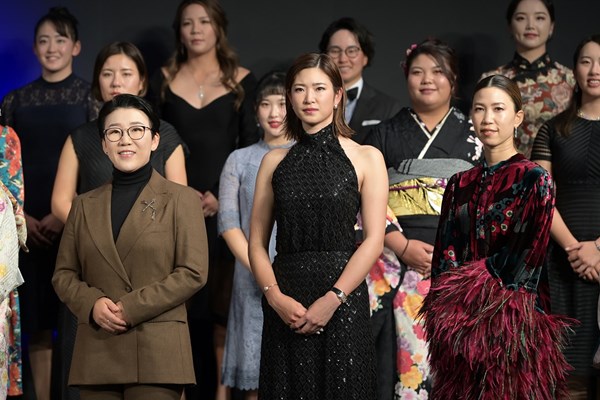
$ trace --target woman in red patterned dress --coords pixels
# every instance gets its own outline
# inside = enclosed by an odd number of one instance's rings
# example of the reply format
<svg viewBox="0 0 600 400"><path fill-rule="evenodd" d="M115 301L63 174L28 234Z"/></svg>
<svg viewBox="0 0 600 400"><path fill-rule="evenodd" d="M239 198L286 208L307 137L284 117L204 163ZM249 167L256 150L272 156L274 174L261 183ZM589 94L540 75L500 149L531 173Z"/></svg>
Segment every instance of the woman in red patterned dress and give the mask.
<svg viewBox="0 0 600 400"><path fill-rule="evenodd" d="M476 88L471 112L476 134L483 144L485 160L470 170L456 174L451 178L445 191L432 264L432 286L421 311L424 316L430 351L430 363L434 378L433 397L437 400L454 399L505 400L534 399L539 400L564 398L566 393L565 377L569 367L560 351L568 321L546 314L539 299L538 284L548 241L554 206L554 184L548 172L519 153L515 149L514 135L524 116L518 85L502 75L494 75L480 81Z"/></svg>

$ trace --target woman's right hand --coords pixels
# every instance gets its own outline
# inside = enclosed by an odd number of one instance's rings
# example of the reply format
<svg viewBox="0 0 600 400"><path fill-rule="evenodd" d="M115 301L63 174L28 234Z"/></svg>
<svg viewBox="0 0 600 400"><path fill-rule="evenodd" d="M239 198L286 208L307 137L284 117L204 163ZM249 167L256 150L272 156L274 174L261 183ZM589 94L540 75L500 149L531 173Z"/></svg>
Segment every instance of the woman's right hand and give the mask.
<svg viewBox="0 0 600 400"><path fill-rule="evenodd" d="M269 304L277 313L286 325L292 327L297 321L303 317L307 310L303 305L291 297L284 294L275 286L268 291L265 295Z"/></svg>
<svg viewBox="0 0 600 400"><path fill-rule="evenodd" d="M433 246L420 240L410 239L408 246L401 259L402 262L410 268L427 277L431 274L431 270L432 256L434 248Z"/></svg>
<svg viewBox="0 0 600 400"><path fill-rule="evenodd" d="M117 334L126 332L128 328L127 326L127 322L120 317L121 313L121 308L107 297L100 297L94 304L92 315L94 322L103 329L112 334Z"/></svg>

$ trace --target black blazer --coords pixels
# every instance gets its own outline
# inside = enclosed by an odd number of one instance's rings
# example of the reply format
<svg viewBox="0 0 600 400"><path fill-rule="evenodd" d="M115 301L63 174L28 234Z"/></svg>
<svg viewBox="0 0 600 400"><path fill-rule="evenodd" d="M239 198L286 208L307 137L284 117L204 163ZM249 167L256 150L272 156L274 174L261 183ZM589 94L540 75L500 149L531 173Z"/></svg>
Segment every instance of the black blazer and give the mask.
<svg viewBox="0 0 600 400"><path fill-rule="evenodd" d="M355 135L351 138L361 145L372 127L376 125L380 122L388 119L398 113L401 108L399 101L381 92L364 82L362 90L359 97L351 119L348 125L355 131Z"/></svg>

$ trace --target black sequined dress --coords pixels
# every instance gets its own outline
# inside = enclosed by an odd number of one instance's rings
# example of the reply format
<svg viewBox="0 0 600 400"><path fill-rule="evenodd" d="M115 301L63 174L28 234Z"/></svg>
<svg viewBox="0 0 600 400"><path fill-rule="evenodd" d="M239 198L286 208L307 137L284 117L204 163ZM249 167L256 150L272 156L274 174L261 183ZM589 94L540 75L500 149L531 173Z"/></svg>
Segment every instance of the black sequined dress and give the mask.
<svg viewBox="0 0 600 400"><path fill-rule="evenodd" d="M344 152L330 125L314 135L305 134L297 144L291 148L274 172L272 182L275 199L275 216L277 223L277 254L273 266L280 290L307 307L330 290L341 274L355 249L354 226L360 203L357 178L354 168ZM293 332L263 298L264 325L262 344L259 395L260 400L275 399L352 399L369 400L375 398L376 386L373 343L369 322L369 303L366 285L363 281L348 297L347 303L340 306L320 335L306 336Z"/></svg>

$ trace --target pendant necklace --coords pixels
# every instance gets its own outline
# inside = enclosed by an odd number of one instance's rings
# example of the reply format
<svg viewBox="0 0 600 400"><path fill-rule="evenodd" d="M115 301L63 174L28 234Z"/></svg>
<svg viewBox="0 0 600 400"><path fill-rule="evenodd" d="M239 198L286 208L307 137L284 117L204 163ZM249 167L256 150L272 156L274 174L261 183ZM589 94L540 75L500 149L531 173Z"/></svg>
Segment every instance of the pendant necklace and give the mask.
<svg viewBox="0 0 600 400"><path fill-rule="evenodd" d="M204 87L204 81L201 85L196 78L192 70L188 65L187 69L197 87L198 87L197 96L200 101L200 105L202 108L204 101L205 96ZM205 80L206 82L206 77Z"/></svg>
<svg viewBox="0 0 600 400"><path fill-rule="evenodd" d="M198 97L200 101L201 105L203 103L204 97L204 92L203 85L199 85Z"/></svg>

